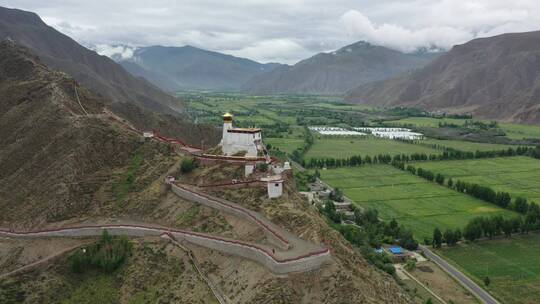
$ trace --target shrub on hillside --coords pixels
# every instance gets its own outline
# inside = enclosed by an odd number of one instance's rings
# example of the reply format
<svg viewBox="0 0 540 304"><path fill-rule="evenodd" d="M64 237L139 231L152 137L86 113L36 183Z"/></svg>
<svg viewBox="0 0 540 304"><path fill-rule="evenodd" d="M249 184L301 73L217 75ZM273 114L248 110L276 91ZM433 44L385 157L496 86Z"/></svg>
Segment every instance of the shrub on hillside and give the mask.
<svg viewBox="0 0 540 304"><path fill-rule="evenodd" d="M187 158L182 160L180 168L181 173L187 174L194 170L197 166L197 164L195 160L191 158Z"/></svg>
<svg viewBox="0 0 540 304"><path fill-rule="evenodd" d="M111 273L124 263L126 259L131 253L132 246L126 236L114 239L108 234L107 230L104 230L103 233L98 242L79 250L69 257L68 261L69 261L72 271L78 273L83 273L90 269L96 269L107 273Z"/></svg>

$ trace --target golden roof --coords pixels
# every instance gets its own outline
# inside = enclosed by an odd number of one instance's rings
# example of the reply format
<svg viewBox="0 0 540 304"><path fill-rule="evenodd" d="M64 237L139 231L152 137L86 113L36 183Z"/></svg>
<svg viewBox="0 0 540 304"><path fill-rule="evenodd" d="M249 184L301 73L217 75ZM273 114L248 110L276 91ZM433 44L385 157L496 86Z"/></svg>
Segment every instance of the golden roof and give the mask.
<svg viewBox="0 0 540 304"><path fill-rule="evenodd" d="M228 112L224 114L223 117L226 118L231 118L234 116L230 113Z"/></svg>

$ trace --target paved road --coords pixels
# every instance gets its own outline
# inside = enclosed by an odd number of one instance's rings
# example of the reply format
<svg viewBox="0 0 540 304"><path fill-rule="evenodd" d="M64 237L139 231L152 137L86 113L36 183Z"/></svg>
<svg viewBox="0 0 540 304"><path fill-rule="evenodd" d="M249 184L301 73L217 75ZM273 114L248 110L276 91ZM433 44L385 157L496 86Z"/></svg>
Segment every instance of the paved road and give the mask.
<svg viewBox="0 0 540 304"><path fill-rule="evenodd" d="M420 245L421 249L425 255L427 257L434 262L445 271L457 280L462 285L471 292L479 299L484 303L491 304L501 304L482 288L477 284L460 271L433 252L426 246Z"/></svg>

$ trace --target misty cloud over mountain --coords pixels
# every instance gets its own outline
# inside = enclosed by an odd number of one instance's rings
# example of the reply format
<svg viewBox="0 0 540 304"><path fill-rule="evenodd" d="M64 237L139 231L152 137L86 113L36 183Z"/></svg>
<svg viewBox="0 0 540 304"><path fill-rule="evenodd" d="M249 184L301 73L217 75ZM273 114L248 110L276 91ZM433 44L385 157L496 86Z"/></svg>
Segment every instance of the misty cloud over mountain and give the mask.
<svg viewBox="0 0 540 304"><path fill-rule="evenodd" d="M25 9L39 13L47 23L85 45L119 45L148 46L152 45L181 46L188 45L263 62L278 62L292 64L320 52L328 52L361 40L408 53L419 48L447 50L456 44L461 44L474 38L491 36L505 32L520 32L540 29L540 2L532 0L511 1L499 0L477 0L471 1L449 0L428 1L424 0L396 1L341 0L337 1L310 0L240 1L220 1L217 10L214 1L183 1L159 0L150 2L138 0L128 1L109 1L105 10L102 3L90 1L79 2L26 0L1 0L0 5Z"/></svg>

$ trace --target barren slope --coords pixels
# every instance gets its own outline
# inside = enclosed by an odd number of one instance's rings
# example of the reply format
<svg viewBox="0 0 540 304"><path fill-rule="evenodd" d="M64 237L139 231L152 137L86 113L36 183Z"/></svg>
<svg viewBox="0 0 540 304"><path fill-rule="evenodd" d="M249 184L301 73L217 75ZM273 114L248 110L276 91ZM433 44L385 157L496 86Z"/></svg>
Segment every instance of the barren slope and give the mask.
<svg viewBox="0 0 540 304"><path fill-rule="evenodd" d="M440 110L452 112L470 112L480 117L530 123L540 123L540 32L529 32L502 35L488 38L476 39L454 48L417 72L394 79L363 85L351 91L346 99L352 102L381 106L391 106L400 105L421 107L430 110Z"/></svg>

